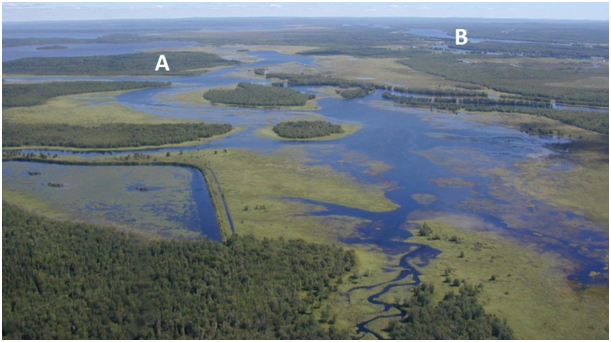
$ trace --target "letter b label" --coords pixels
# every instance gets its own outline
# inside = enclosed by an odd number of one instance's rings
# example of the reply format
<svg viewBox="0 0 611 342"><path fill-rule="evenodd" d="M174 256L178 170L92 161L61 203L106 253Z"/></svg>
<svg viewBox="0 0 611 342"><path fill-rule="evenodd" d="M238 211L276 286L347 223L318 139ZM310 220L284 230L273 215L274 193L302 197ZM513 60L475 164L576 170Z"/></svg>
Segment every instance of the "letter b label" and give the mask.
<svg viewBox="0 0 611 342"><path fill-rule="evenodd" d="M465 45L468 41L467 34L467 30L463 29L456 29L456 45Z"/></svg>

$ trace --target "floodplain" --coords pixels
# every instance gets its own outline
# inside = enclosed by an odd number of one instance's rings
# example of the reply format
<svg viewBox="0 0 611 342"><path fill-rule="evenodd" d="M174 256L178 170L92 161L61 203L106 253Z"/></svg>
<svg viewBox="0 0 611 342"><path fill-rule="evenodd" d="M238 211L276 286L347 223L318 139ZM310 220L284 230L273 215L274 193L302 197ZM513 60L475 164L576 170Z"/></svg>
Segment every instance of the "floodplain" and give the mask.
<svg viewBox="0 0 611 342"><path fill-rule="evenodd" d="M608 61L596 62L597 68L588 68L590 61L548 57L467 55L459 51L436 51L437 37L419 38L402 32L405 23L396 22L396 30L360 27L330 28L317 24L294 29L253 31L180 30L172 33L174 39L192 39L202 46L176 48L172 51L198 51L240 61L199 74L167 76L173 87L59 96L37 106L3 109L3 125L31 123L96 127L106 123L146 124L211 122L232 124L231 132L184 143L116 149L55 148L48 146L21 146L3 150L3 199L28 211L55 219L93 223L155 239L197 240L205 237L226 244L236 235L251 235L258 239L296 239L353 250L355 264L344 269L332 292L317 291L320 301L308 303L298 314L313 318L325 331L344 330L351 338L389 338L387 326L403 317L399 303L408 301L415 287L425 282L437 288L431 300L438 303L448 291L483 284L477 298L487 312L507 321L516 339L603 339L608 337L608 135L575 121L564 122L524 112L445 110L400 106L384 98L382 93L398 87L485 92L487 97L514 96L521 100L551 101L550 95L574 93L563 99L582 109L592 107L609 111L597 94L608 92ZM249 106L214 104L204 98L206 91L234 89L240 81L269 85L280 80L265 78L265 73L325 76L372 84L362 97L346 99L339 96L344 87L323 85L283 86L310 97L303 106ZM324 120L341 126L343 132L310 139L280 138L271 127L287 120ZM500 88L495 75L509 68L536 68L539 80L515 79ZM469 75L463 58L480 65L477 74ZM360 44L346 45L346 37L360 37ZM6 82L22 82L22 76L6 75ZM314 296L311 289L301 291L301 299ZM441 72L430 71L435 64L445 64ZM452 63L460 63L458 75L451 72ZM526 94L526 89L542 88L539 94ZM565 78L560 70L576 67Z"/></svg>

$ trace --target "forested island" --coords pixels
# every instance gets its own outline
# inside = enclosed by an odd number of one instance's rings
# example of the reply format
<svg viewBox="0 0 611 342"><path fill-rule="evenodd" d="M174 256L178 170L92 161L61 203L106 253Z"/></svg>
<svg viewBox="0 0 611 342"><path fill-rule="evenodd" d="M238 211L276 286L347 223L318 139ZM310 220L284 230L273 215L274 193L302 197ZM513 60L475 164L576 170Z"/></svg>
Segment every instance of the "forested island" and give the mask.
<svg viewBox="0 0 611 342"><path fill-rule="evenodd" d="M86 224L54 221L27 213L4 201L2 210L3 258L3 323L2 336L6 339L318 339L348 339L349 335L333 326L323 327L310 313L337 289L337 283L356 265L354 252L331 246L308 243L301 240L265 239L235 235L222 244L204 239L192 240L149 239L110 228Z"/></svg>
<svg viewBox="0 0 611 342"><path fill-rule="evenodd" d="M235 89L231 90L212 89L207 91L203 96L205 99L213 103L218 103L242 106L259 106L270 107L293 106L304 106L308 100L312 100L317 97L313 94L306 94L290 89L270 86L260 85L244 82L240 82Z"/></svg>
<svg viewBox="0 0 611 342"><path fill-rule="evenodd" d="M2 147L11 147L41 146L58 147L83 148L113 148L151 146L157 146L169 144L177 144L228 133L232 130L232 125L228 124L204 123L143 124L109 123L94 127L90 127L64 124L22 123L3 123L2 130Z"/></svg>
<svg viewBox="0 0 611 342"><path fill-rule="evenodd" d="M358 81L347 80L347 79L330 76L320 75L295 74L283 73L267 73L265 78L275 78L285 80L288 86L333 86L346 89L351 88L359 88L355 90L347 90L342 93L342 97L347 98L361 97L373 92L376 88L385 89L389 89L391 86Z"/></svg>
<svg viewBox="0 0 611 342"><path fill-rule="evenodd" d="M273 127L273 131L280 137L291 139L305 139L329 136L330 135L344 132L341 125L333 124L326 121L319 120L315 121L289 121L278 123Z"/></svg>
<svg viewBox="0 0 611 342"><path fill-rule="evenodd" d="M228 66L241 64L237 61L224 59L217 55L203 52L149 52L141 53L101 56L67 57L38 57L26 58L3 62L3 74L51 75L85 75L98 76L121 75L139 76L144 75L167 76L191 76L203 74L206 68L221 66ZM170 70L166 71L164 67L155 72L159 57L164 54Z"/></svg>
<svg viewBox="0 0 611 342"><path fill-rule="evenodd" d="M2 84L2 107L5 108L27 106L34 106L44 104L48 99L59 96L81 94L96 92L116 91L171 86L171 82L154 82L146 81L142 82L132 81L61 81L57 82L32 83L22 84Z"/></svg>

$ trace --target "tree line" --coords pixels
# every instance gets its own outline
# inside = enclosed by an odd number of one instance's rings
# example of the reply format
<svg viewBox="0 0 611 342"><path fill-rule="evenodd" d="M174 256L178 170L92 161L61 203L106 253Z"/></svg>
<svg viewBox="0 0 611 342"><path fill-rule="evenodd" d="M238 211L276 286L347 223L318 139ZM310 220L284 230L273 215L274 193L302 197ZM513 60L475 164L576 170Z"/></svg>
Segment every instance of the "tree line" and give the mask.
<svg viewBox="0 0 611 342"><path fill-rule="evenodd" d="M319 120L315 121L287 121L276 124L273 128L273 131L281 137L292 139L304 139L328 136L329 135L344 132L340 125L334 124L326 121Z"/></svg>
<svg viewBox="0 0 611 342"><path fill-rule="evenodd" d="M456 89L440 89L418 88L394 87L393 91L404 93L408 93L425 95L434 96L443 96L466 97L488 97L488 93L484 92L467 91Z"/></svg>
<svg viewBox="0 0 611 342"><path fill-rule="evenodd" d="M2 107L5 108L27 106L32 106L44 104L48 99L59 96L99 92L126 90L146 88L163 87L171 86L172 82L151 82L147 81L143 82L131 81L62 81L58 82L31 83L25 84L2 84Z"/></svg>
<svg viewBox="0 0 611 342"><path fill-rule="evenodd" d="M237 61L224 59L217 55L201 52L148 52L141 53L101 56L57 57L38 57L26 58L3 62L3 73L10 74L45 75L87 75L98 76L121 75L139 76L144 75L167 76L190 76L202 74L202 69L218 66L227 66L241 64ZM165 55L171 71L167 71L163 68L155 72L155 68L161 54Z"/></svg>
<svg viewBox="0 0 611 342"><path fill-rule="evenodd" d="M265 239L234 235L223 245L206 239L190 240L148 239L134 234L88 224L54 221L33 215L7 203L3 203L2 218L3 247L2 252L3 297L2 306L3 339L310 339L349 338L347 333L332 326L325 328L312 316L312 310L337 289L336 283L355 266L355 253L333 246L307 243L301 240Z"/></svg>
<svg viewBox="0 0 611 342"><path fill-rule="evenodd" d="M506 92L528 97L537 97L549 100L555 99L558 104L580 105L606 107L609 105L608 87L596 88L588 88L580 87L576 81L583 80L593 77L608 77L608 68L548 67L517 67L504 63L496 63L483 61L476 63L465 63L459 60L465 56L450 54L429 54L398 61L398 63L406 65L416 70L443 77L449 80L479 84L499 92Z"/></svg>
<svg viewBox="0 0 611 342"><path fill-rule="evenodd" d="M432 98L423 98L394 95L389 92L383 92L382 97L393 101L398 104L416 107L427 107L431 109L447 110L455 112L461 110L476 112L485 112L494 111L506 113L520 113L546 117L573 126L608 135L609 133L609 114L604 112L567 110L552 109L550 104L545 102L503 98L497 100L493 99L477 98L467 98L458 100L453 98L448 99Z"/></svg>
<svg viewBox="0 0 611 342"><path fill-rule="evenodd" d="M515 339L511 328L506 321L487 313L477 299L477 295L483 287L482 285L474 286L466 284L461 287L458 294L453 291L448 292L439 303L433 303L434 286L423 283L413 289L413 294L409 299L395 305L401 312L401 321L393 321L388 325L387 330L392 339L405 340L451 340L468 339L472 340L499 339Z"/></svg>
<svg viewBox="0 0 611 342"><path fill-rule="evenodd" d="M2 147L39 146L68 147L77 148L116 148L127 147L156 146L168 144L177 144L227 133L232 130L232 125L228 124L204 123L146 124L109 123L93 127L62 124L32 124L3 122L2 129Z"/></svg>
<svg viewBox="0 0 611 342"><path fill-rule="evenodd" d="M308 100L315 99L316 95L303 93L291 89L247 83L248 82L240 82L235 89L231 90L212 89L204 93L203 97L213 103L219 103L242 106L264 106L268 107L283 106L304 106Z"/></svg>

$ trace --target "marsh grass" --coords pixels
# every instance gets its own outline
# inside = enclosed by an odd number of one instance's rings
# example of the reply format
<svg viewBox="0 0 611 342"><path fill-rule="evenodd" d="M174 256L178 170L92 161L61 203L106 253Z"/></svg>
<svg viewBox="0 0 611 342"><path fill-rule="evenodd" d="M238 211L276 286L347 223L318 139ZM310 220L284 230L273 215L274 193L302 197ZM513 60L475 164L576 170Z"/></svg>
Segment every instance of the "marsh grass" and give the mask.
<svg viewBox="0 0 611 342"><path fill-rule="evenodd" d="M48 123L78 125L90 127L94 126L98 126L105 123L145 123L150 124L196 122L193 120L189 120L160 117L156 115L134 110L114 102L93 105L90 101L84 100L81 97L92 96L110 96L114 97L124 92L109 92L105 93L96 93L62 96L51 99L46 103L42 105L29 107L20 107L5 109L2 112L3 123L17 122L18 123Z"/></svg>
<svg viewBox="0 0 611 342"><path fill-rule="evenodd" d="M564 269L572 267L571 262L552 252L542 252L534 245L526 245L522 242L501 234L492 227L474 217L453 215L444 213L423 212L410 215L415 220L408 221L415 227L410 229L415 235L407 241L427 244L443 252L423 268L418 268L423 274L420 279L436 286L437 299L453 288L445 282L447 268L451 271L448 276L474 284L485 284L480 298L488 312L507 319L518 339L606 339L608 335L608 307L599 303L608 301L608 292L598 291L596 287L585 291L575 291L567 281ZM433 229L433 233L441 236L440 240L430 240L417 234L417 227L424 222ZM452 242L451 236L456 236L458 242Z"/></svg>

